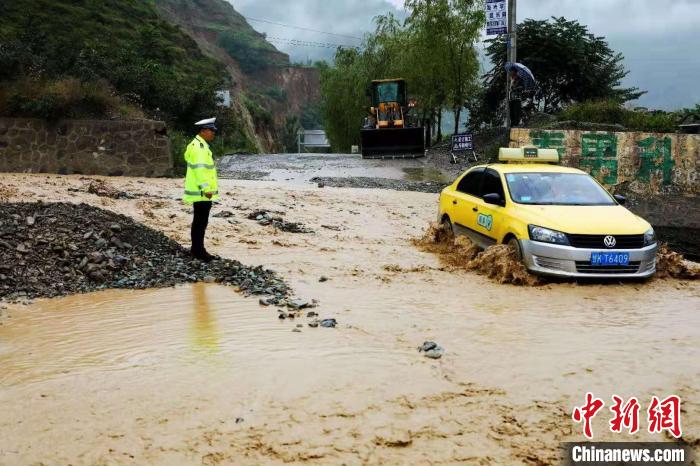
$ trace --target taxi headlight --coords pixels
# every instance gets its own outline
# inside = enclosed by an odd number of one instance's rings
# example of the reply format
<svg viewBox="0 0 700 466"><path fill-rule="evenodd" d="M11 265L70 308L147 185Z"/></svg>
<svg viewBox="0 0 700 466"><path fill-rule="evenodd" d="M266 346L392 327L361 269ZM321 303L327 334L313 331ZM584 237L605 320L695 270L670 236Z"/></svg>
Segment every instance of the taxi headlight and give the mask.
<svg viewBox="0 0 700 466"><path fill-rule="evenodd" d="M568 237L564 233L557 231L534 225L528 225L530 240L542 242L564 245L569 245Z"/></svg>
<svg viewBox="0 0 700 466"><path fill-rule="evenodd" d="M644 237L644 246L649 246L656 243L656 238L655 233L653 228L651 228L645 232Z"/></svg>

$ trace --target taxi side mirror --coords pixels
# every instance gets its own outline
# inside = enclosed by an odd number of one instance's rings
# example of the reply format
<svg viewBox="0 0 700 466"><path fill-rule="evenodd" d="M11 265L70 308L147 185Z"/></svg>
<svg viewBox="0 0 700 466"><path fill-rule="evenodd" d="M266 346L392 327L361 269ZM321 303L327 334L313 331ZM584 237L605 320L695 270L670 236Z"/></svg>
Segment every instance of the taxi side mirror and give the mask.
<svg viewBox="0 0 700 466"><path fill-rule="evenodd" d="M624 205L626 202L626 197L622 195L618 194L615 194L614 197L617 202L621 205Z"/></svg>
<svg viewBox="0 0 700 466"><path fill-rule="evenodd" d="M504 206L505 204L504 200L499 193L490 193L489 194L485 194L482 198L487 204L491 204L495 205Z"/></svg>

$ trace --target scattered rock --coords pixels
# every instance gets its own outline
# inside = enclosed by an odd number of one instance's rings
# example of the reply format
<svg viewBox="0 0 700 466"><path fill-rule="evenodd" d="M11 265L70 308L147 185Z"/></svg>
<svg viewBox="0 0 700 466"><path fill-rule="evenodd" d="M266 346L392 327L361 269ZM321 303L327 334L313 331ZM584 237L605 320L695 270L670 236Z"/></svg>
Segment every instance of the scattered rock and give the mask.
<svg viewBox="0 0 700 466"><path fill-rule="evenodd" d="M319 326L327 328L332 328L336 327L337 323L336 319L332 318L328 319L324 319L319 322Z"/></svg>
<svg viewBox="0 0 700 466"><path fill-rule="evenodd" d="M444 353L444 349L435 342L431 341L426 341L418 348L419 352L423 352L425 357L432 359L440 359Z"/></svg>
<svg viewBox="0 0 700 466"><path fill-rule="evenodd" d="M328 277L324 276L322 276L319 278L319 282L323 283L324 282L328 281L329 280Z"/></svg>
<svg viewBox="0 0 700 466"><path fill-rule="evenodd" d="M91 180L86 189L86 192L102 197L106 197L114 199L134 199L140 196L130 194L124 191L120 191L113 187L100 180Z"/></svg>
<svg viewBox="0 0 700 466"><path fill-rule="evenodd" d="M292 332L302 332L302 330L298 328L296 328L296 327L292 329Z"/></svg>
<svg viewBox="0 0 700 466"><path fill-rule="evenodd" d="M418 350L424 352L433 349L438 346L437 343L436 343L432 341L427 341L423 343L423 345Z"/></svg>
<svg viewBox="0 0 700 466"><path fill-rule="evenodd" d="M279 216L275 216L274 213L262 210L255 210L257 211L250 212L247 217L248 219L257 221L260 225L265 226L271 225L275 228L282 231L293 233L312 233L314 231L297 222L289 222L284 220Z"/></svg>
<svg viewBox="0 0 700 466"><path fill-rule="evenodd" d="M204 282L207 283L215 283L217 278L211 275L206 275L203 279Z"/></svg>
<svg viewBox="0 0 700 466"><path fill-rule="evenodd" d="M436 348L429 351L425 352L425 356L431 359L439 359L443 356L444 351L442 347L436 347Z"/></svg>
<svg viewBox="0 0 700 466"><path fill-rule="evenodd" d="M229 218L234 216L233 212L229 211L222 211L213 215L212 217L219 218Z"/></svg>
<svg viewBox="0 0 700 466"><path fill-rule="evenodd" d="M309 328L310 327L315 328L319 326L319 321L317 320L315 320L308 323Z"/></svg>
<svg viewBox="0 0 700 466"><path fill-rule="evenodd" d="M307 313L307 317L310 318L316 317L319 315L316 312L312 311L311 311Z"/></svg>
<svg viewBox="0 0 700 466"><path fill-rule="evenodd" d="M310 306L310 304L308 300L297 298L298 299L293 299L287 302L287 306L290 308L295 309L303 309Z"/></svg>

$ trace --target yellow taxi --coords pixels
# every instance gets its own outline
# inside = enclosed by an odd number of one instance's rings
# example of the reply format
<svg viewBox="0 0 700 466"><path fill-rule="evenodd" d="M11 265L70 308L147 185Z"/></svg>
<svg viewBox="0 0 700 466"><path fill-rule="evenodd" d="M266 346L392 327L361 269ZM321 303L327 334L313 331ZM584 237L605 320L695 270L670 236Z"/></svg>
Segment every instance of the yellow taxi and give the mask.
<svg viewBox="0 0 700 466"><path fill-rule="evenodd" d="M498 163L474 166L442 191L440 196L438 220L449 232L466 235L482 248L497 244L509 244L531 273L544 275L574 277L598 277L641 278L653 275L656 269L657 240L651 224L623 207L625 197L618 195L613 196L593 178L583 171L558 165L559 156L556 150L527 147L500 149Z"/></svg>

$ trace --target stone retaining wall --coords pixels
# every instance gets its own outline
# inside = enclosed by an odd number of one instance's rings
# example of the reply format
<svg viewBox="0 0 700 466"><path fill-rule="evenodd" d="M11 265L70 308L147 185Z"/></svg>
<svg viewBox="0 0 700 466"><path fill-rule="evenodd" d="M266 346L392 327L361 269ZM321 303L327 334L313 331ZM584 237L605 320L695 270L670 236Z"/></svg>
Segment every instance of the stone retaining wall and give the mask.
<svg viewBox="0 0 700 466"><path fill-rule="evenodd" d="M532 145L542 148L554 148L558 150L564 164L585 170L614 191L640 195L678 194L685 195L700 195L700 135L691 134L583 131L579 130L544 130L515 128L511 130L510 143L511 147L520 147L526 145Z"/></svg>
<svg viewBox="0 0 700 466"><path fill-rule="evenodd" d="M36 119L0 118L0 172L18 172L126 176L144 176L148 177L171 176L173 171L169 140L166 133L166 127L163 122L146 120L63 120L52 122Z"/></svg>

